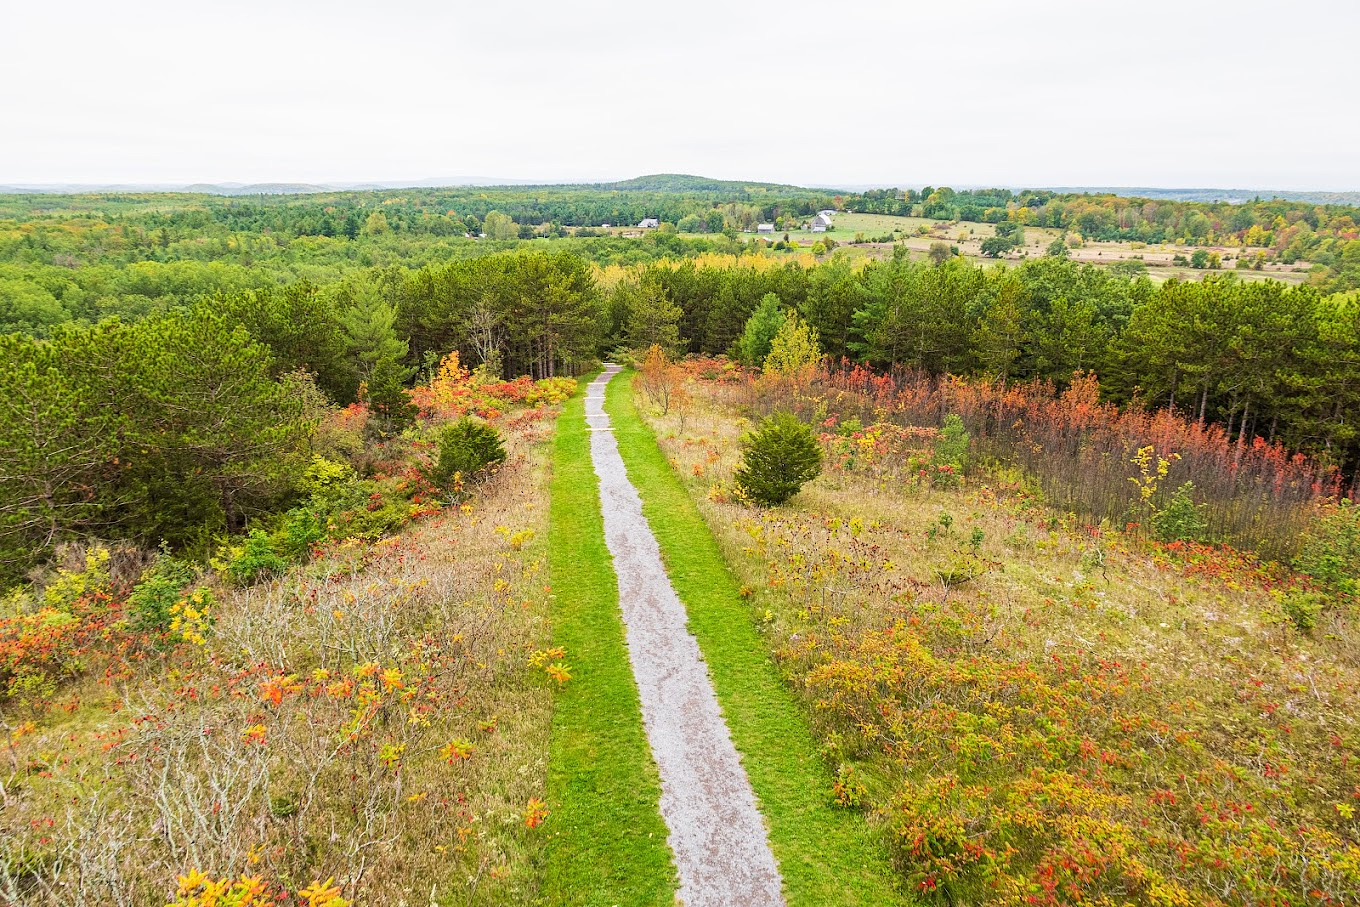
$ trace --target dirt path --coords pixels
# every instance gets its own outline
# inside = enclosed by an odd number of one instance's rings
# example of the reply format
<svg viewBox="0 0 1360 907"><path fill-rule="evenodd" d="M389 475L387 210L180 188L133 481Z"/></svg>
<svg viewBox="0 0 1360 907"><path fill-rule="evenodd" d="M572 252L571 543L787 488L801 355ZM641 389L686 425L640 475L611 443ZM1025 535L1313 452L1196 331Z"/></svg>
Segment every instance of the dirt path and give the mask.
<svg viewBox="0 0 1360 907"><path fill-rule="evenodd" d="M679 899L688 907L710 907L783 905L780 873L770 849L764 823L719 706L699 647L687 628L687 615L665 572L658 545L643 514L640 497L628 477L604 407L606 385L621 370L612 365L587 388L586 419L592 430L591 453L600 485L606 540L614 560L631 664L639 690L645 727L662 783L661 807L680 878Z"/></svg>

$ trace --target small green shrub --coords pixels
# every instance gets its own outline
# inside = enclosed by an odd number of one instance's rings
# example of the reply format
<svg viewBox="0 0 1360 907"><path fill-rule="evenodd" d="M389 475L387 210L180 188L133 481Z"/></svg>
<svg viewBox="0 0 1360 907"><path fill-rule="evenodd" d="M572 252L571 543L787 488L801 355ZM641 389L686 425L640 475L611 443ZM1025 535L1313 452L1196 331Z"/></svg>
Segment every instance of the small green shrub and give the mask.
<svg viewBox="0 0 1360 907"><path fill-rule="evenodd" d="M840 423L837 429L837 433L843 437L850 437L863 431L864 427L861 421L856 418L850 418Z"/></svg>
<svg viewBox="0 0 1360 907"><path fill-rule="evenodd" d="M298 562L309 556L313 545L327 539L328 535L326 523L322 517L310 509L298 508L286 513L281 524L271 537L273 550L282 558L291 562Z"/></svg>
<svg viewBox="0 0 1360 907"><path fill-rule="evenodd" d="M1306 635L1312 632L1327 603L1327 597L1319 593L1291 590L1280 596L1280 603L1284 613L1299 632Z"/></svg>
<svg viewBox="0 0 1360 907"><path fill-rule="evenodd" d="M853 765L846 763L841 763L838 767L835 782L833 786L833 794L836 805L848 809L861 809L865 804L869 795L867 787L861 780Z"/></svg>
<svg viewBox="0 0 1360 907"><path fill-rule="evenodd" d="M257 529L250 532L239 549L235 549L225 571L229 578L239 585L248 585L267 577L278 576L287 570L289 563L275 550L273 538L262 530Z"/></svg>
<svg viewBox="0 0 1360 907"><path fill-rule="evenodd" d="M406 498L393 489L385 487L385 483L365 481L359 484L359 489L363 496L363 504L330 514L327 524L330 538L334 540L353 538L375 541L393 533L408 523L411 517L411 507Z"/></svg>
<svg viewBox="0 0 1360 907"><path fill-rule="evenodd" d="M930 476L932 484L938 488L957 488L961 483L963 473L967 465L971 441L971 437L962 420L957 414L949 414L945 420L935 444L934 453L933 470Z"/></svg>
<svg viewBox="0 0 1360 907"><path fill-rule="evenodd" d="M59 569L55 577L49 581L43 593L44 604L49 608L69 613L80 599L91 593L107 591L110 583L110 551L104 546L95 546L86 553L83 562L83 569Z"/></svg>
<svg viewBox="0 0 1360 907"><path fill-rule="evenodd" d="M821 472L821 451L813 430L790 413L778 413L761 423L757 430L743 439L743 462L735 474L736 487L749 500L760 505L775 506L784 504Z"/></svg>
<svg viewBox="0 0 1360 907"><path fill-rule="evenodd" d="M935 446L935 460L937 464L948 465L961 472L967 465L971 438L960 416L950 413L945 419Z"/></svg>
<svg viewBox="0 0 1360 907"><path fill-rule="evenodd" d="M299 488L308 497L315 508L323 511L331 509L331 502L336 499L349 497L352 490L358 481L357 475L352 467L346 464L329 460L321 456L315 456L305 472Z"/></svg>
<svg viewBox="0 0 1360 907"><path fill-rule="evenodd" d="M1204 505L1196 505L1193 498L1194 486L1193 482L1186 482L1177 489L1166 506L1158 510L1152 518L1152 527L1157 540L1166 543L1181 541L1204 541L1208 528Z"/></svg>
<svg viewBox="0 0 1360 907"><path fill-rule="evenodd" d="M144 572L128 598L128 618L135 629L161 632L168 629L173 618L172 609L181 598L184 590L195 579L195 571L189 563L173 557L163 556Z"/></svg>
<svg viewBox="0 0 1360 907"><path fill-rule="evenodd" d="M1353 597L1360 595L1360 505L1343 500L1307 534L1302 548L1294 562L1295 569L1311 578L1321 587L1331 594Z"/></svg>
<svg viewBox="0 0 1360 907"><path fill-rule="evenodd" d="M506 454L499 433L492 427L478 420L465 417L444 428L439 437L437 462L430 476L435 485L447 493L456 494L458 482L471 482L491 467L505 462Z"/></svg>

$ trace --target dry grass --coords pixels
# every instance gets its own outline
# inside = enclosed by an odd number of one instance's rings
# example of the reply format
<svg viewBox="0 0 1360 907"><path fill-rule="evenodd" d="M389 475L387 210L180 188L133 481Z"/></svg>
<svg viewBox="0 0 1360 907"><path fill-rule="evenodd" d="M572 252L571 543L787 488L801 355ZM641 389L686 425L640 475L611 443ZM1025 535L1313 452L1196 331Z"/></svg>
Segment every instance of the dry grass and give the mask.
<svg viewBox="0 0 1360 907"><path fill-rule="evenodd" d="M1356 727L1360 672L1349 615L1333 613L1311 637L1297 633L1280 610L1282 573L1221 549L1166 549L1089 528L988 477L976 477L959 490L939 490L895 476L893 465L860 461L854 471L834 471L806 488L789 508L758 512L728 501L744 421L701 383L682 435L677 414L655 420L658 435L750 594L751 604L789 681L801 693L828 758L841 774L836 796L867 809L895 839L900 869L917 892L955 902L1056 903L1112 898L1111 903L1346 903L1360 893L1360 849L1354 817L1360 792L1360 735Z"/></svg>
<svg viewBox="0 0 1360 907"><path fill-rule="evenodd" d="M509 434L510 461L467 507L445 511L380 544L342 543L278 582L220 593L215 626L204 647L182 646L118 676L84 679L54 713L36 723L8 714L0 773L0 902L41 904L165 904L179 874L195 868L215 876L256 875L291 891L333 875L348 898L362 902L491 904L530 901L537 892L535 800L544 796L547 747L555 684L530 660L548 645L547 598L541 568L547 517L545 442L551 422L528 418Z"/></svg>

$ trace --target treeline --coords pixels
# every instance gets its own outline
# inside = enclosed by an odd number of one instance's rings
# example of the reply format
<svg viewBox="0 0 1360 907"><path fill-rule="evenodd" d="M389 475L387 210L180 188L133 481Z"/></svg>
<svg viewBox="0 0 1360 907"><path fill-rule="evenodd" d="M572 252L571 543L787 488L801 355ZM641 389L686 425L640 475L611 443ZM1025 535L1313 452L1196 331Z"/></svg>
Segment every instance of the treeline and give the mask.
<svg viewBox="0 0 1360 907"><path fill-rule="evenodd" d="M682 350L711 355L728 353L766 294L773 294L817 329L825 352L884 369L992 377L1002 383L1044 381L1063 388L1079 372L1097 373L1109 400L1140 407L1174 409L1199 422L1217 424L1244 442L1259 437L1312 453L1353 475L1360 456L1360 300L1272 282L1244 283L1223 275L1200 283L1169 282L1160 286L1057 258L1034 260L1012 268L979 268L957 259L937 266L899 256L858 269L842 259L809 269L794 267L711 269L685 263L648 266L612 292L606 311L609 333L633 342L663 339L666 320L672 317Z"/></svg>
<svg viewBox="0 0 1360 907"><path fill-rule="evenodd" d="M81 196L0 196L0 222L46 224L57 230L102 222L133 243L160 245L185 237L230 234L266 234L287 239L310 236L352 239L382 233L416 236L451 237L481 230L488 215L496 211L522 226L598 227L603 224L626 227L648 218L694 227L691 232L719 232L733 224L711 216L716 212L750 212L752 217L771 220L784 215L805 216L834 203L826 191L699 182L693 191L575 186L547 187L474 187L242 197L178 194L95 197L101 204Z"/></svg>
<svg viewBox="0 0 1360 907"><path fill-rule="evenodd" d="M362 363L384 345L400 344L400 352L389 356L410 375L431 370L448 353L457 350L465 362L481 366L494 377L530 376L536 379L577 373L599 354L602 324L600 294L593 267L581 257L568 253L528 252L491 255L408 272L402 269L374 270L325 287L304 283L218 296L207 305L242 327L270 348L275 372L308 371L333 400L345 405L357 399L366 375Z"/></svg>
<svg viewBox="0 0 1360 907"><path fill-rule="evenodd" d="M1087 239L1206 243L1234 240L1254 246L1271 246L1276 231L1286 231L1298 225L1323 236L1355 237L1360 221L1360 208L1346 205L1324 205L1277 199L1235 203L1132 198L1113 195L1061 194L1040 190L1013 191L1004 189L961 190L927 187L921 190L873 190L840 199L848 211L991 223L1010 221L1077 232Z"/></svg>
<svg viewBox="0 0 1360 907"><path fill-rule="evenodd" d="M665 259L741 253L744 245L723 235L690 237L655 231L640 239L613 237L555 239L551 242L415 238L390 235L362 236L358 240L301 238L289 241L267 235L235 235L214 239L199 237L170 240L166 246L134 247L120 243L118 234L38 233L16 262L0 263L0 333L21 332L47 337L56 326L72 321L93 324L110 316L132 321L224 293L278 286L300 281L328 284L374 267L411 270L511 251L553 249L599 265L632 265Z"/></svg>
<svg viewBox="0 0 1360 907"><path fill-rule="evenodd" d="M902 252L889 261L856 265L842 258L809 268L762 257L675 261L601 272L580 256L566 251L514 251L408 269L399 267L360 269L335 282L222 288L196 302L160 308L138 319L55 325L47 338L9 334L0 352L0 572L19 570L66 537L91 536L196 545L287 504L318 412L362 400L378 432L397 432L412 416L407 389L451 351L490 378L578 374L617 346L667 345L677 352L732 353L759 309L767 321L793 309L816 331L824 352L890 372L983 377L1002 387L1040 381L1061 390L1082 373L1099 375L1104 398L1143 411L1173 410L1249 449L1257 437L1313 454L1355 479L1360 457L1360 300L1270 282L1245 284L1225 275L1198 283L1151 284L1054 257L983 269L959 259L914 263Z"/></svg>

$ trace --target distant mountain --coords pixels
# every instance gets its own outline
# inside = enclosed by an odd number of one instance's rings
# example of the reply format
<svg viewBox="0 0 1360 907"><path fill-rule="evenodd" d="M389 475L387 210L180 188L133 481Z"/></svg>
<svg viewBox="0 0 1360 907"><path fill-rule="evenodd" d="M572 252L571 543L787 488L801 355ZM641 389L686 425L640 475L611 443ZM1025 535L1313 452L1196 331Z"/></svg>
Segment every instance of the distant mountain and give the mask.
<svg viewBox="0 0 1360 907"><path fill-rule="evenodd" d="M298 183L238 183L234 182L181 184L160 183L138 184L85 184L61 183L0 185L0 194L62 194L66 195L124 193L184 193L223 196L276 195L297 195L344 191L383 191L396 189L458 187L472 186L483 187L530 185L538 181L517 180L483 177L451 177L402 181L324 184Z"/></svg>
<svg viewBox="0 0 1360 907"><path fill-rule="evenodd" d="M0 194L96 194L119 193L165 192L183 191L181 186L166 184L74 184L52 183L50 184L18 184L0 185Z"/></svg>
<svg viewBox="0 0 1360 907"><path fill-rule="evenodd" d="M689 174L662 173L609 182L554 182L493 177L440 177L401 181L342 182L323 184L283 182L276 183L114 184L0 184L0 194L88 194L172 192L225 196L290 195L342 192L475 187L502 188L572 189L663 194L684 194L732 196L747 193L818 196L863 191L870 188L895 188L884 184L833 187L827 186L810 187L758 181L724 180ZM1105 195L1171 201L1244 203L1260 198L1328 205L1360 206L1360 191L1299 191L1235 189L1077 186L1073 187L1038 187L1055 193ZM981 186L954 186L958 189L985 188ZM1018 192L1023 187L1008 187Z"/></svg>

